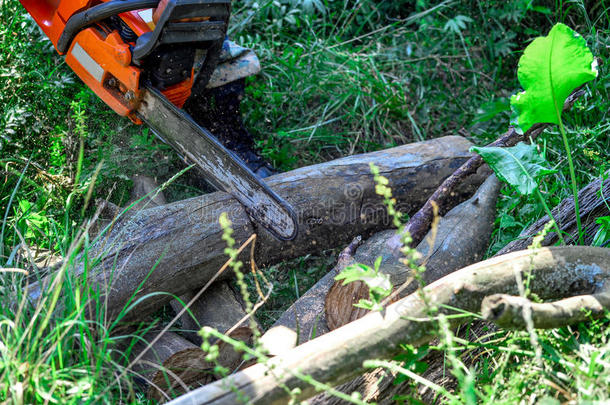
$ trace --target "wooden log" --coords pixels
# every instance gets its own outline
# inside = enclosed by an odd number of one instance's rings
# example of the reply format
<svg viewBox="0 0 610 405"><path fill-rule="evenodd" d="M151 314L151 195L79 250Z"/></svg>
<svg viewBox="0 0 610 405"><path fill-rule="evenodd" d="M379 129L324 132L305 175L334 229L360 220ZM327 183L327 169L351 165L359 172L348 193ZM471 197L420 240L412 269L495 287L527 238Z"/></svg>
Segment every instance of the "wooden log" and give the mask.
<svg viewBox="0 0 610 405"><path fill-rule="evenodd" d="M253 336L248 320L244 320L247 314L240 297L236 296L235 292L230 286L228 281L220 281L211 285L207 291L188 308L188 312L181 316L181 333L189 340L198 346L202 344L202 338L198 333L203 326L209 326L225 334L230 331L228 335L234 339L250 343ZM172 307L177 314L183 307L183 303L188 303L195 295L197 291L192 291L180 297L182 303L175 300L170 303ZM241 354L236 354L231 348L230 353L226 353L227 357L235 357L236 359L224 366L233 370L240 364ZM221 352L221 357L225 356Z"/></svg>
<svg viewBox="0 0 610 405"><path fill-rule="evenodd" d="M440 219L437 229L429 231L428 236L416 247L422 258L418 264L426 265L426 269L422 276L423 281L427 284L437 280L459 269L481 260L487 250L495 217L497 196L500 188L500 183L493 174L479 189L473 197L454 208L444 217ZM396 256L386 242L395 235L396 231L387 231L376 234L368 240L357 250L354 260L372 267L377 258L382 257L380 272L388 275L393 286L400 289L399 297L403 297L415 291L419 286L410 269ZM343 286L343 281L336 281L326 297L325 310L328 329L333 330L361 317L370 311L353 306L361 299L370 296L366 283L358 281Z"/></svg>
<svg viewBox="0 0 610 405"><path fill-rule="evenodd" d="M295 240L289 243L277 241L253 224L242 206L227 193L218 192L137 212L117 223L108 234L98 238L93 246L89 248L89 262L98 264L90 272L90 282L106 292L107 312L109 317L115 317L130 303L139 302L125 317L140 317L155 310L169 301L172 296L164 294L149 295L160 291L180 295L204 284L212 277L226 260L225 247L218 218L222 212L227 212L234 228L233 236L239 245L254 232L259 232L256 255L257 264L269 264L346 244L359 234L366 236L388 227L390 223L381 200L374 192L375 185L368 165L373 162L389 180L402 212L413 213L435 188L471 155L468 150L471 145L466 139L454 136L436 139L372 153L353 156L276 175L266 179L271 188L290 203L297 213L299 221L299 232ZM474 177L461 191L467 196L484 180L486 174ZM32 299L40 297L40 285L30 286ZM76 268L76 272L81 273L83 268Z"/></svg>
<svg viewBox="0 0 610 405"><path fill-rule="evenodd" d="M242 320L247 315L242 303L226 281L221 281L211 285L206 293L189 307L189 311L180 318L182 328L180 334L197 347L202 345L202 339L198 333L202 326L212 327L223 333L227 333L231 338L243 341L248 344L252 343L253 333L248 322ZM133 186L129 203L133 212L144 209L166 205L167 201L157 182L153 178L143 175L132 176ZM242 363L242 356L230 346L220 343L219 348L218 363L232 371L236 370ZM171 349L176 351L172 358L181 356L183 350L188 350L183 354L188 355L190 349L183 349L179 340L174 338L173 341L178 342L172 349L167 339L162 338L160 342L155 342L154 346L163 346L162 350L166 352ZM181 296L182 304L177 300L172 300L170 304L176 313L180 312L184 304L189 303L198 291L191 291Z"/></svg>
<svg viewBox="0 0 610 405"><path fill-rule="evenodd" d="M346 381L362 372L364 360L375 358L389 358L401 351L401 344L408 343L417 347L427 342L435 336L437 320L428 316L429 311L420 294L412 294L389 306L382 312L375 312L297 347L288 353L265 361L226 378L195 390L171 402L171 405L195 404L235 404L246 399L248 404L286 404L293 392L295 400L304 400L316 394L316 390L306 377L333 386ZM610 250L603 248L567 246L515 252L478 263L457 271L425 287L424 291L429 301L435 303L440 313L451 314L454 308L467 312L479 312L484 297L499 293L518 294L519 288L516 272L525 280L526 273L531 274L530 285L531 292L544 300L554 300L582 294L600 293L610 288ZM446 318L452 327L471 321L470 317Z"/></svg>
<svg viewBox="0 0 610 405"><path fill-rule="evenodd" d="M439 220L436 232L429 232L417 248L426 264L427 269L423 276L428 284L458 269L479 261L487 248L492 230L495 214L495 206L500 185L495 176L490 176L473 197L454 208ZM328 331L329 327L324 321L331 317L330 331L369 312L352 306L359 298L368 297L368 291L362 283L356 282L344 286L333 281L334 275L324 282L325 277L284 313L263 338L270 334L277 334L279 328L290 328L296 331L294 318L305 319L320 319L317 324L318 336ZM390 274L396 287L400 287L408 277L405 265L396 258L385 242L396 233L392 230L376 233L358 249L352 261L366 264L372 266L377 257L382 256L382 271ZM340 392L349 393L357 390L365 401L386 401L391 404L391 398L405 387L395 387L392 383L395 376L385 369L377 369L366 373L337 388ZM330 405L344 403L339 398L324 393L310 399L310 404ZM416 287L415 281L404 286L400 296L413 292ZM307 331L308 322L301 322L300 331ZM327 310L323 312L319 309L325 305L321 302L327 298ZM298 315L291 314L291 310L299 310ZM327 294L331 287L335 289L332 294ZM312 301L312 297L320 297L317 302ZM435 237L432 247L430 241ZM284 353L289 347L283 347Z"/></svg>
<svg viewBox="0 0 610 405"><path fill-rule="evenodd" d="M592 240L600 225L594 222L598 217L610 215L610 210L608 202L610 198L610 170L605 179L599 178L590 183L579 191L578 195L581 220L584 233L584 241L586 245L591 244ZM551 211L561 231L567 234L564 238L567 243L578 243L578 234L574 206L574 201L571 197L565 199ZM544 227L550 220L548 216L544 216L522 232L517 239L509 243L499 251L498 255L524 249L531 245L533 237L542 231ZM549 246L555 244L558 240L557 232L549 232L541 242L542 246Z"/></svg>
<svg viewBox="0 0 610 405"><path fill-rule="evenodd" d="M132 353L134 359L142 352L141 358L134 364L134 370L148 387L147 392L149 397L158 401L171 395L188 391L191 387L207 384L221 377L213 372L216 363L205 361L205 354L200 347L202 340L197 333L201 329L200 325L211 327L236 340L240 340L252 345L253 333L247 321L242 321L246 313L227 282L218 282L211 285L207 293L190 307L193 317L181 321L192 324L192 330L186 332L186 338L173 332L161 332L156 330L145 335L142 341L137 343ZM217 340L209 343L218 345L217 364L233 372L246 365L242 359L242 353L235 351L232 346ZM182 308L180 303L175 300L171 303L177 311ZM159 333L163 334L155 339Z"/></svg>
<svg viewBox="0 0 610 405"><path fill-rule="evenodd" d="M159 331L150 331L134 347L132 352L134 357L145 350L142 357L133 367L134 374L148 386L147 394L150 398L158 401L169 398L170 396L188 391L189 387L194 384L207 384L217 379L213 372L215 364L205 360L206 353L199 347L173 332L166 332L149 348L149 343L156 337Z"/></svg>

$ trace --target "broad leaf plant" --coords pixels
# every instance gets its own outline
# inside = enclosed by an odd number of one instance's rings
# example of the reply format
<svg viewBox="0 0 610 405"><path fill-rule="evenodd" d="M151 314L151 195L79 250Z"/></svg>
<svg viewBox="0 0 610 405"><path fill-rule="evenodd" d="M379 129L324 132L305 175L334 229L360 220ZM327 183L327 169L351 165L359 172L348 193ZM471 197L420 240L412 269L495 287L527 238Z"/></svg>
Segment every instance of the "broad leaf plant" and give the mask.
<svg viewBox="0 0 610 405"><path fill-rule="evenodd" d="M518 71L518 79L524 90L511 97L511 104L514 114L512 120L518 131L525 133L535 124L546 123L558 125L562 138L568 161L579 237L579 242L582 243L582 228L580 217L575 171L569 141L562 120L563 107L567 98L574 90L597 77L597 64L583 37L564 24L558 23L551 30L547 36L536 38L525 50L519 62ZM511 148L473 147L491 167L500 179L515 187L521 195L536 194L541 201L549 217L553 218L539 190L539 178L551 172L542 166L544 159L537 152L535 145L519 144ZM557 227L558 236L563 240Z"/></svg>

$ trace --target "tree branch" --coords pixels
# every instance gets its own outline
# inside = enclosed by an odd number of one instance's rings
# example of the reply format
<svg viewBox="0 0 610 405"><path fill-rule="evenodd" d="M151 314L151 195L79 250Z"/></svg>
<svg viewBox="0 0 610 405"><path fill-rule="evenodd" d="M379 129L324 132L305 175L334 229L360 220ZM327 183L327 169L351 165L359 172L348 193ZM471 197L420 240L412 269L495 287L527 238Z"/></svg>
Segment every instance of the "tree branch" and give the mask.
<svg viewBox="0 0 610 405"><path fill-rule="evenodd" d="M532 320L534 328L541 329L552 329L596 318L604 317L605 311L610 310L610 291L592 295L582 295L548 303L534 303L524 297L501 294L492 295L485 298L482 303L481 310L483 317L501 327L507 329L525 330L528 317Z"/></svg>

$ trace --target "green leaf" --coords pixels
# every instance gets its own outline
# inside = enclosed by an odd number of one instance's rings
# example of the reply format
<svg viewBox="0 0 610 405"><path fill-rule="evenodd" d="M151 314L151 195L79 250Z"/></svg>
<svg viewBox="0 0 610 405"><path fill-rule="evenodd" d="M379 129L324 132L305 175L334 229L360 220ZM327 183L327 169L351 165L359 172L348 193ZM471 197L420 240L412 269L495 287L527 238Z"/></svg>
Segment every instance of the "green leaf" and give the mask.
<svg viewBox="0 0 610 405"><path fill-rule="evenodd" d="M546 37L538 37L526 48L519 62L518 79L525 91L511 96L511 105L517 115L514 119L514 123L524 132L537 123L552 123L559 124L562 110L565 100L576 88L593 79L597 76L596 62L584 39L580 35L564 24L559 23L554 26Z"/></svg>
<svg viewBox="0 0 610 405"><path fill-rule="evenodd" d="M600 226L593 239L592 246L603 246L610 241L610 216L603 216L597 218L595 222L600 225Z"/></svg>
<svg viewBox="0 0 610 405"><path fill-rule="evenodd" d="M546 162L544 158L537 152L535 145L530 145L520 142L516 146L507 148L501 147L472 147L471 150L481 155L483 159L494 171L498 178L516 188L521 195L531 195L538 187L538 179L545 175L554 173L556 172L543 166Z"/></svg>
<svg viewBox="0 0 610 405"><path fill-rule="evenodd" d="M340 274L335 277L335 281L344 280L343 285L356 281L361 281L365 283L369 289L369 300L361 300L355 306L367 309L376 310L382 309L378 304L386 297L390 295L392 291L392 285L388 275L379 272L378 267L382 261L380 256L376 261L375 265L377 268L375 269L363 264L358 263L353 265L347 266Z"/></svg>

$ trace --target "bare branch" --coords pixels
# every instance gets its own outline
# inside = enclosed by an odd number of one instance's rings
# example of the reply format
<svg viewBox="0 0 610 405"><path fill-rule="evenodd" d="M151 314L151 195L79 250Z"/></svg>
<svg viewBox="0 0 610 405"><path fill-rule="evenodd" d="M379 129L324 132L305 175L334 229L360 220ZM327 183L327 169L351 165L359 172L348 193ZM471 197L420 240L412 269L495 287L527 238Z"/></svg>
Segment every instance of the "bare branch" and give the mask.
<svg viewBox="0 0 610 405"><path fill-rule="evenodd" d="M526 326L525 314L529 312L534 327L538 329L548 329L557 328L592 319L603 317L606 311L610 310L610 292L600 293L601 294L576 296L549 303L535 303L524 297L498 294L487 297L482 302L481 310L483 317L503 328L525 330Z"/></svg>

